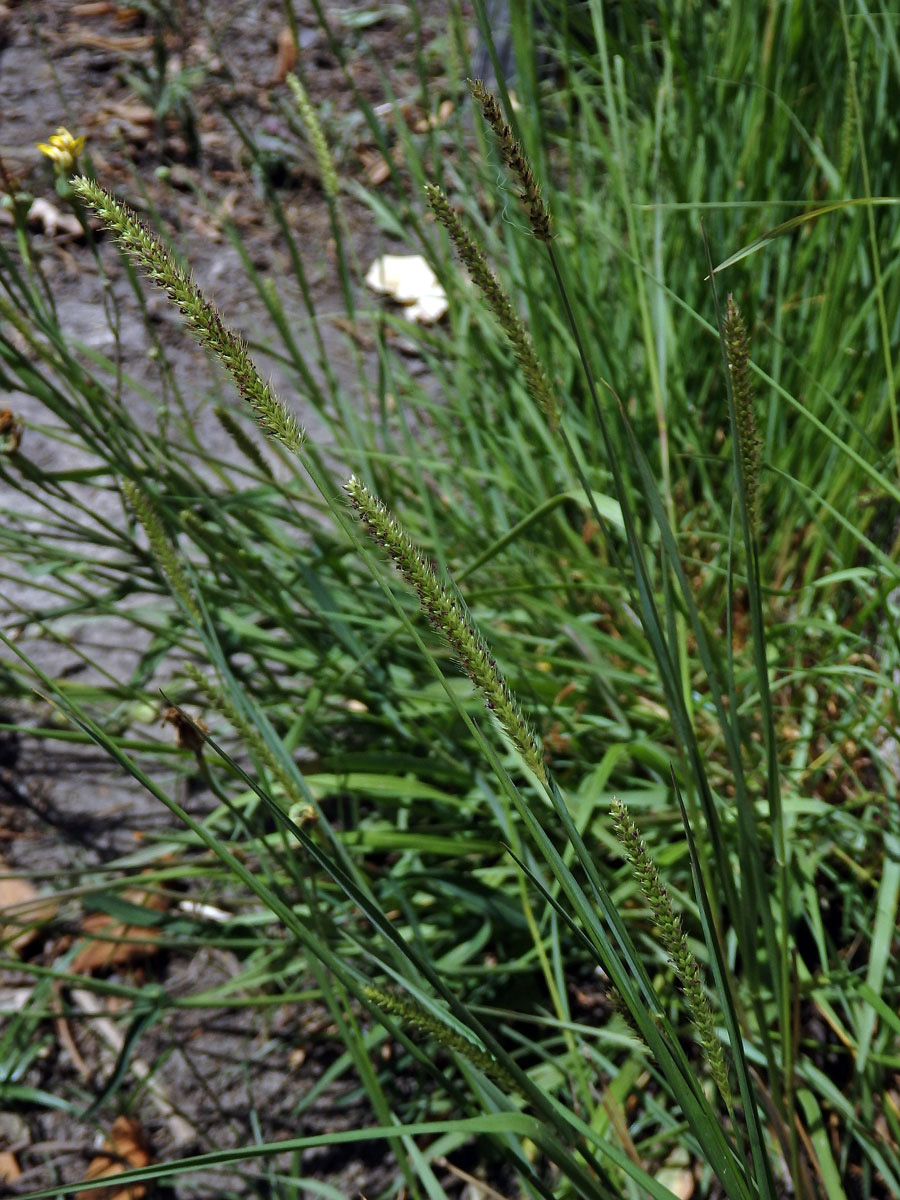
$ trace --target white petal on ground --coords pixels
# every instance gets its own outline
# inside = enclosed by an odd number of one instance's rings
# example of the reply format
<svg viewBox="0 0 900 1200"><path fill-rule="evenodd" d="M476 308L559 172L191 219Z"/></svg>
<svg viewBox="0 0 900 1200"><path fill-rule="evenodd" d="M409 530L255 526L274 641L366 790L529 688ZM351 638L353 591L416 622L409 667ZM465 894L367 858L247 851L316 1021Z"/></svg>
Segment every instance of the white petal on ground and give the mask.
<svg viewBox="0 0 900 1200"><path fill-rule="evenodd" d="M411 320L426 324L439 321L448 308L446 296L426 260L420 255L384 255L373 262L365 278L366 285L374 291L388 296L406 307L406 314Z"/></svg>

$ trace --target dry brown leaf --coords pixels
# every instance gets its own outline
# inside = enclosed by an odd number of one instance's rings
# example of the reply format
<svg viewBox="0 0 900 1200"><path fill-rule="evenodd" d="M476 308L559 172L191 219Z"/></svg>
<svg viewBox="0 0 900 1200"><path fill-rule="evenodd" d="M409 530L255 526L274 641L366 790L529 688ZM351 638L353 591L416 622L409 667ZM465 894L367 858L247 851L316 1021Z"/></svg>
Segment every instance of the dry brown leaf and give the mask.
<svg viewBox="0 0 900 1200"><path fill-rule="evenodd" d="M117 5L113 0L87 0L87 2L75 4L69 10L70 16L79 17L91 17L108 15L116 11Z"/></svg>
<svg viewBox="0 0 900 1200"><path fill-rule="evenodd" d="M0 943L4 944L4 952L16 954L29 944L39 932L41 924L52 918L56 912L56 904L51 898L41 896L29 880L19 877L0 878ZM9 868L0 856L0 873L5 873Z"/></svg>
<svg viewBox="0 0 900 1200"><path fill-rule="evenodd" d="M85 974L97 969L126 965L154 955L158 950L158 932L154 927L127 925L104 913L87 913L82 922L80 930L90 938L76 954L70 968L74 973ZM141 889L128 889L122 893L122 899L153 911L167 911L171 902L168 897Z"/></svg>
<svg viewBox="0 0 900 1200"><path fill-rule="evenodd" d="M69 10L69 15L78 18L88 18L100 16L113 15L116 23L121 26L132 24L143 16L139 8L133 7L122 7L118 0L86 0L86 2L75 4Z"/></svg>
<svg viewBox="0 0 900 1200"><path fill-rule="evenodd" d="M419 117L414 120L412 125L413 131L420 134L442 127L447 121L454 111L454 102L448 99L443 101L436 112L424 117Z"/></svg>
<svg viewBox="0 0 900 1200"><path fill-rule="evenodd" d="M137 125L145 125L152 126L156 120L156 115L152 107L139 101L115 102L100 109L97 113L92 123L101 125L113 118Z"/></svg>
<svg viewBox="0 0 900 1200"><path fill-rule="evenodd" d="M140 1125L135 1119L120 1115L114 1122L103 1148L108 1152L100 1154L91 1161L84 1178L88 1180L111 1177L130 1169L137 1169L148 1165L152 1160L148 1144ZM104 1187L79 1192L82 1200L142 1200L147 1191L146 1185L137 1183L120 1188Z"/></svg>
<svg viewBox="0 0 900 1200"><path fill-rule="evenodd" d="M84 4L73 5L68 12L69 17L114 17L116 25L131 25L145 15L137 8L123 8L118 0L85 0Z"/></svg>
<svg viewBox="0 0 900 1200"><path fill-rule="evenodd" d="M358 151L358 156L364 168L367 183L374 188L381 185L390 177L391 171L390 165L382 154L367 148L363 148Z"/></svg>
<svg viewBox="0 0 900 1200"><path fill-rule="evenodd" d="M696 1180L693 1168L687 1151L682 1148L676 1148L656 1175L657 1180L670 1190L678 1200L692 1200L696 1185Z"/></svg>
<svg viewBox="0 0 900 1200"><path fill-rule="evenodd" d="M88 0L88 2L76 4L70 7L69 12L70 16L79 17L90 17L107 15L113 11L117 7L113 0Z"/></svg>
<svg viewBox="0 0 900 1200"><path fill-rule="evenodd" d="M152 48L153 44L153 36L144 34L113 36L108 36L80 28L70 23L66 26L61 39L68 46L76 45L85 48L111 52L125 55Z"/></svg>
<svg viewBox="0 0 900 1200"><path fill-rule="evenodd" d="M273 82L282 83L288 74L296 68L298 59L296 46L290 26L284 26L279 33L277 41L277 57Z"/></svg>
<svg viewBox="0 0 900 1200"><path fill-rule="evenodd" d="M72 212L63 212L49 201L39 197L33 201L28 211L27 218L29 224L41 227L47 235L52 237L59 233L72 237L82 237L84 231L78 218Z"/></svg>
<svg viewBox="0 0 900 1200"><path fill-rule="evenodd" d="M381 186L390 176L390 168L387 162L383 158L379 159L375 159L366 170L366 177L371 186L376 187Z"/></svg>
<svg viewBox="0 0 900 1200"><path fill-rule="evenodd" d="M357 322L340 316L332 317L332 325L351 338L363 350L370 351L375 347L374 339L358 326Z"/></svg>
<svg viewBox="0 0 900 1200"><path fill-rule="evenodd" d="M0 1183L11 1183L17 1180L22 1173L15 1156L11 1151L0 1151Z"/></svg>

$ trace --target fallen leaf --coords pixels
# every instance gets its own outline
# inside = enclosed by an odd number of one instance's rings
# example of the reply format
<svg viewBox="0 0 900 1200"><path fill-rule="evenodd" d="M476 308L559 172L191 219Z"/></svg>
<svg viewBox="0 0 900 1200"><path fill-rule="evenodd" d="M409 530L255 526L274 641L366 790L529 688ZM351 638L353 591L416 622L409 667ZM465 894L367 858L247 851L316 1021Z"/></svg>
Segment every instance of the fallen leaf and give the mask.
<svg viewBox="0 0 900 1200"><path fill-rule="evenodd" d="M63 212L47 200L42 198L37 198L32 202L27 215L27 219L30 224L39 226L51 237L61 233L71 237L83 237L83 228L75 214Z"/></svg>
<svg viewBox="0 0 900 1200"><path fill-rule="evenodd" d="M278 34L277 45L277 57L273 82L282 84L288 74L296 68L298 59L296 46L292 32L289 26L284 26Z"/></svg>
<svg viewBox="0 0 900 1200"><path fill-rule="evenodd" d="M73 5L69 10L69 16L80 18L87 18L110 15L114 17L116 24L123 26L134 23L143 16L139 8L135 7L123 7L118 0L86 0L86 2Z"/></svg>
<svg viewBox="0 0 900 1200"><path fill-rule="evenodd" d="M0 879L0 941L5 953L16 954L26 947L39 933L41 925L52 918L56 912L56 905L52 899L41 895L26 877L12 876ZM9 870L6 864L0 857L0 874Z"/></svg>
<svg viewBox="0 0 900 1200"><path fill-rule="evenodd" d="M366 148L362 148L357 151L357 155L364 168L366 181L370 186L375 187L381 186L390 176L391 172L390 164L381 152Z"/></svg>
<svg viewBox="0 0 900 1200"><path fill-rule="evenodd" d="M443 317L448 307L446 296L426 260L420 255L384 255L373 262L365 278L366 285L374 291L389 296L397 302L405 306L408 319L424 324L434 323Z"/></svg>
<svg viewBox="0 0 900 1200"><path fill-rule="evenodd" d="M69 12L70 16L81 17L90 17L108 15L114 11L117 6L114 0L88 0L88 2L82 3L78 3L70 7Z"/></svg>
<svg viewBox="0 0 900 1200"><path fill-rule="evenodd" d="M0 1151L0 1183L11 1183L16 1181L22 1173L15 1156L11 1151Z"/></svg>
<svg viewBox="0 0 900 1200"><path fill-rule="evenodd" d="M695 1189L696 1181L688 1153L681 1147L672 1152L666 1162L658 1172L656 1177L659 1182L669 1189L678 1200L692 1200Z"/></svg>
<svg viewBox="0 0 900 1200"><path fill-rule="evenodd" d="M80 29L70 23L64 30L62 39L66 45L111 52L125 55L153 48L153 36L144 34L115 36L108 36Z"/></svg>
<svg viewBox="0 0 900 1200"><path fill-rule="evenodd" d="M412 125L413 131L420 134L437 129L445 124L454 111L453 101L445 100L440 105L436 113L432 113L425 117L420 117L414 120Z"/></svg>
<svg viewBox="0 0 900 1200"><path fill-rule="evenodd" d="M120 1115L114 1122L104 1145L105 1152L93 1158L83 1179L88 1180L112 1177L130 1169L138 1169L148 1165L152 1160L148 1144L140 1125L135 1119ZM102 1187L79 1192L82 1200L142 1200L148 1190L145 1184L135 1183L122 1188Z"/></svg>
<svg viewBox="0 0 900 1200"><path fill-rule="evenodd" d="M291 1051L288 1057L288 1065L293 1071L298 1069L306 1062L307 1053L305 1049L300 1046Z"/></svg>
<svg viewBox="0 0 900 1200"><path fill-rule="evenodd" d="M153 126L156 120L156 115L152 107L139 101L128 101L126 102L116 102L100 109L91 123L101 125L112 119L116 119L139 125Z"/></svg>
<svg viewBox="0 0 900 1200"><path fill-rule="evenodd" d="M374 347L374 339L368 334L359 328L356 322L340 316L336 316L332 318L332 325L351 338L362 350L371 351Z"/></svg>
<svg viewBox="0 0 900 1200"><path fill-rule="evenodd" d="M154 955L158 949L158 931L152 926L124 923L106 913L95 912L86 914L81 924L81 931L89 938L75 956L69 969L78 974L86 974L97 969L126 965ZM151 911L162 912L170 908L170 899L157 893L140 889L128 889L121 894L122 900Z"/></svg>

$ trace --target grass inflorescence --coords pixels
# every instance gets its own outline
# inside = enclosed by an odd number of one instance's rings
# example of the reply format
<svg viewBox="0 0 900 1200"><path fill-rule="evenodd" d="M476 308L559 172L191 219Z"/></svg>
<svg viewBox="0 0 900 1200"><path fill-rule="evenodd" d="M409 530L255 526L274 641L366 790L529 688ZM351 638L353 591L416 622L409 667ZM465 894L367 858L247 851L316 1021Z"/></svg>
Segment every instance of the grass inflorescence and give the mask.
<svg viewBox="0 0 900 1200"><path fill-rule="evenodd" d="M460 598L445 584L439 580L432 566L380 500L372 494L361 480L354 476L345 485L345 490L367 533L379 545L383 547L400 572L416 592L423 610L434 628L447 639L463 669L481 693L486 705L538 780L546 782L546 774L539 742L523 716L519 706L485 642L473 624Z"/></svg>
<svg viewBox="0 0 900 1200"><path fill-rule="evenodd" d="M514 137L510 126L504 121L501 109L495 97L485 86L482 80L470 80L469 85L472 96L481 109L485 120L494 133L498 152L519 186L519 197L535 237L544 242L550 242L552 237L550 214L545 204L533 170L518 140Z"/></svg>
<svg viewBox="0 0 900 1200"><path fill-rule="evenodd" d="M521 366L524 378L533 397L555 427L559 420L559 405L545 371L538 358L531 338L523 322L490 267L484 253L474 240L440 188L432 183L425 186L428 201L437 218L447 231L472 281L483 293L488 305L507 337Z"/></svg>
<svg viewBox="0 0 900 1200"><path fill-rule="evenodd" d="M155 284L166 291L201 344L219 360L232 377L241 395L249 405L261 427L292 451L298 454L304 442L303 430L269 385L264 383L250 357L244 340L225 325L216 309L203 295L190 276L180 267L171 253L127 205L117 200L92 180L82 177L72 181L77 194L88 203L114 233L119 243Z"/></svg>

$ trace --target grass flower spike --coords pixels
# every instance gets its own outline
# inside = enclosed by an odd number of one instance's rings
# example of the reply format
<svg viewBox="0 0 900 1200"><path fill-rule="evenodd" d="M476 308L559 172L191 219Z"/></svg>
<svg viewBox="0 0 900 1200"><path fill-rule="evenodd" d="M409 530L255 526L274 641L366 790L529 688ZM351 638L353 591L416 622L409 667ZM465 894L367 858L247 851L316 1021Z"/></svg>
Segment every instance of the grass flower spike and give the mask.
<svg viewBox="0 0 900 1200"><path fill-rule="evenodd" d="M688 948L680 917L675 914L668 892L625 805L617 798L613 798L611 811L616 834L633 867L642 892L653 913L654 921L682 988L714 1081L726 1105L731 1106L731 1091L722 1047L715 1030L713 1015L703 984L700 965Z"/></svg>
<svg viewBox="0 0 900 1200"><path fill-rule="evenodd" d="M485 1051L456 1030L442 1023L409 996L396 996L369 985L365 990L366 997L384 1012L396 1016L409 1028L433 1037L444 1048L467 1059L509 1092L516 1093L520 1089L514 1078Z"/></svg>
<svg viewBox="0 0 900 1200"><path fill-rule="evenodd" d="M552 238L550 215L546 208L537 182L520 144L513 136L510 126L504 121L501 110L494 95L486 89L482 80L469 80L469 86L473 97L480 106L486 122L491 126L496 138L500 155L504 162L519 182L519 197L525 209L535 237L548 244Z"/></svg>
<svg viewBox="0 0 900 1200"><path fill-rule="evenodd" d="M171 588L196 623L201 623L200 611L182 570L175 551L166 535L162 521L150 497L133 481L126 479L121 482L122 493L146 533L151 549L168 581Z"/></svg>
<svg viewBox="0 0 900 1200"><path fill-rule="evenodd" d="M242 397L249 405L262 429L295 453L300 452L305 436L298 422L277 396L271 386L263 381L247 350L244 340L225 325L216 309L203 295L192 279L177 263L169 250L157 239L128 206L120 202L94 182L82 177L73 181L74 189L98 214L107 226L113 230L121 246L140 266L154 283L162 288L178 306L189 327L204 346L216 356L231 375Z"/></svg>
<svg viewBox="0 0 900 1200"><path fill-rule="evenodd" d="M483 293L498 322L506 334L522 367L529 389L555 429L559 421L559 405L527 331L511 302L491 270L483 252L471 236L441 189L433 184L426 184L426 192L429 203L438 219L448 232L472 280Z"/></svg>
<svg viewBox="0 0 900 1200"><path fill-rule="evenodd" d="M451 593L439 579L431 565L379 499L373 495L357 477L353 476L345 485L345 489L368 534L385 549L397 567L416 592L423 610L434 628L446 638L466 673L478 689L503 730L518 750L530 769L541 782L547 781L540 744L530 728L487 646L473 624L461 599Z"/></svg>
<svg viewBox="0 0 900 1200"><path fill-rule="evenodd" d="M65 127L58 127L55 133L49 137L48 142L36 144L37 148L52 161L57 174L66 176L70 175L85 144L85 136L74 137Z"/></svg>
<svg viewBox="0 0 900 1200"><path fill-rule="evenodd" d="M759 522L759 484L761 453L754 406L754 393L749 370L749 340L743 320L732 295L729 295L725 311L724 330L729 372L731 379L737 425L738 453L751 529L754 535L758 534Z"/></svg>
<svg viewBox="0 0 900 1200"><path fill-rule="evenodd" d="M299 113L310 140L315 155L324 192L332 200L337 196L339 189L338 177L327 141L316 111L310 101L305 89L297 76L292 73L287 75L286 81L293 94Z"/></svg>

